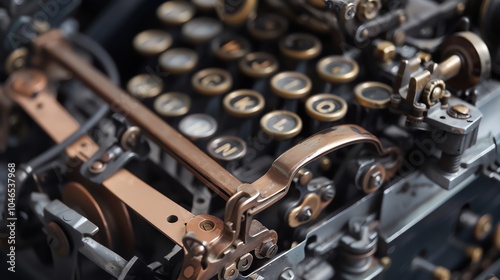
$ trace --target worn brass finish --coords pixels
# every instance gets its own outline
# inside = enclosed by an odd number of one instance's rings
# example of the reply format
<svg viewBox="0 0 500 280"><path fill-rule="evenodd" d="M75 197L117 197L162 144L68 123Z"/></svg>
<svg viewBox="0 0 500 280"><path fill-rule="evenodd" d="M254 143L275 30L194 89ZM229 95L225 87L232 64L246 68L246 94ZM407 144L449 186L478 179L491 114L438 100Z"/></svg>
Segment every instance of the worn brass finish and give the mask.
<svg viewBox="0 0 500 280"><path fill-rule="evenodd" d="M217 68L207 68L196 73L192 78L192 84L195 90L199 93L205 95L218 95L222 94L226 92L231 88L232 84L232 78L231 74L227 71L223 69Z"/></svg>
<svg viewBox="0 0 500 280"><path fill-rule="evenodd" d="M183 93L177 92L170 92L161 95L156 98L154 104L154 108L157 113L163 116L168 117L178 117L184 115L189 111L191 104L191 100L189 96Z"/></svg>
<svg viewBox="0 0 500 280"><path fill-rule="evenodd" d="M195 13L195 9L193 5L186 1L168 1L157 7L156 14L159 19L165 24L171 26L179 25L188 22L193 17Z"/></svg>
<svg viewBox="0 0 500 280"><path fill-rule="evenodd" d="M140 99L151 98L156 96L162 92L163 88L163 83L160 77L154 75L148 74L140 74L133 77L127 84L127 89L133 97Z"/></svg>
<svg viewBox="0 0 500 280"><path fill-rule="evenodd" d="M238 90L230 93L224 97L223 104L226 111L231 115L237 117L242 117L246 118L255 116L262 112L263 108L264 110L265 101L262 95L256 91L250 90Z"/></svg>
<svg viewBox="0 0 500 280"><path fill-rule="evenodd" d="M294 137L298 135L302 129L302 121L300 117L296 114L290 111L279 110L277 111L273 111L268 113L261 118L260 125L263 131L270 136L275 139L279 141L289 139ZM291 124L291 127L286 127L288 122Z"/></svg>
<svg viewBox="0 0 500 280"><path fill-rule="evenodd" d="M159 60L159 64L161 68L169 73L174 74L183 74L194 70L198 62L198 54L191 49L183 48L174 48L167 51L160 55Z"/></svg>
<svg viewBox="0 0 500 280"><path fill-rule="evenodd" d="M25 48L19 48L15 50L7 57L7 58L5 62L5 69L7 73L7 74L11 74L14 71L20 69L26 65L28 54L28 50Z"/></svg>
<svg viewBox="0 0 500 280"><path fill-rule="evenodd" d="M134 37L133 42L134 47L140 54L145 55L151 56L158 55L169 48L172 43L172 38L169 33L161 30L147 30L138 34Z"/></svg>
<svg viewBox="0 0 500 280"><path fill-rule="evenodd" d="M356 86L354 90L355 94L355 97L359 104L366 108L373 109L383 109L387 107L390 101L390 97L392 93L392 88L382 83L376 82L365 82ZM378 90L384 94L381 96L375 96L371 94L366 93L367 90Z"/></svg>
<svg viewBox="0 0 500 280"><path fill-rule="evenodd" d="M315 220L319 215L324 208L329 204L330 204L333 198L326 201L323 201L318 194L314 193L309 193L311 194L306 195L302 201L301 204L295 207L289 212L288 217L288 225L293 228L297 227L308 222ZM305 208L309 207L312 215L309 219L302 221L298 218L299 213Z"/></svg>
<svg viewBox="0 0 500 280"><path fill-rule="evenodd" d="M324 80L334 84L347 83L356 79L359 73L359 68L358 63L354 60L350 58L343 56L334 55L325 57L320 60L317 65L317 71L321 78Z"/></svg>
<svg viewBox="0 0 500 280"><path fill-rule="evenodd" d="M375 46L375 55L380 62L389 62L395 57L396 53L396 48L395 46L392 42L388 41L378 41Z"/></svg>
<svg viewBox="0 0 500 280"><path fill-rule="evenodd" d="M287 36L281 40L279 46L284 55L290 58L298 60L308 60L312 59L316 57L321 53L322 49L322 44L320 40L316 37L312 35L304 33L294 33Z"/></svg>
<svg viewBox="0 0 500 280"><path fill-rule="evenodd" d="M58 62L69 70L85 84L91 88L107 102L113 105L114 110L127 113L128 119L141 128L145 135L180 162L198 178L223 198L228 199L231 195L235 193L241 182L219 165L212 159L179 133L143 105L129 96L122 90L112 83L102 74L86 63L77 55L72 50L60 43L61 38L58 30L44 34L36 39L35 44L42 52Z"/></svg>
<svg viewBox="0 0 500 280"><path fill-rule="evenodd" d="M274 56L270 53L258 52L250 53L245 56L240 60L239 65L240 70L246 75L251 77L258 78L268 77L277 71L278 67L278 62Z"/></svg>
<svg viewBox="0 0 500 280"><path fill-rule="evenodd" d="M282 72L277 74L272 77L271 82L271 87L274 93L278 96L282 98L289 99L298 99L302 98L306 96L310 93L312 87L312 83L309 77L301 73L289 71L290 72Z"/></svg>
<svg viewBox="0 0 500 280"><path fill-rule="evenodd" d="M10 75L13 76L11 86L13 90L26 96L30 97L43 90L47 87L47 77L41 72L37 70L31 69L27 69L23 70L20 70Z"/></svg>
<svg viewBox="0 0 500 280"><path fill-rule="evenodd" d="M306 113L311 117L319 121L328 122L336 121L342 119L346 115L348 107L345 100L339 96L332 94L326 93L322 93L311 96L307 99L306 104Z"/></svg>
<svg viewBox="0 0 500 280"><path fill-rule="evenodd" d="M392 158L384 166L388 179L393 176L400 162L398 149L394 148L385 149L377 138L359 126L353 125L338 126L318 133L298 144L281 155L272 165L266 174L251 184L243 184L194 145L153 113L116 86L100 73L86 63L65 45L60 43L61 38L57 30L40 35L33 44L46 59L53 59L66 68L76 77L110 104L115 111L126 113L128 120L141 129L143 133L182 164L205 184L227 201L221 233L216 242L206 243L210 238L186 232L185 224L192 220L193 215L125 170L121 170L103 182L103 186L177 244L181 241L186 253L179 279L209 278L218 274L226 264L236 263L240 257L253 250L257 257L271 257L276 253L277 234L253 219L254 215L269 207L279 200L287 193L293 179L301 168L324 155L349 145L361 143L372 143L380 155ZM98 149L89 137L83 137L68 148L68 154L86 160ZM69 125L71 129L65 129L58 138L60 142L77 129L78 125L75 121ZM16 95L18 104L38 102L20 95ZM64 119L59 112L64 111L61 106L56 115L58 119ZM47 119L34 117L37 122L44 123ZM208 222L202 227L209 230L212 223ZM49 135L54 125L47 128ZM226 250L233 247L232 251ZM203 267L200 260L204 261Z"/></svg>

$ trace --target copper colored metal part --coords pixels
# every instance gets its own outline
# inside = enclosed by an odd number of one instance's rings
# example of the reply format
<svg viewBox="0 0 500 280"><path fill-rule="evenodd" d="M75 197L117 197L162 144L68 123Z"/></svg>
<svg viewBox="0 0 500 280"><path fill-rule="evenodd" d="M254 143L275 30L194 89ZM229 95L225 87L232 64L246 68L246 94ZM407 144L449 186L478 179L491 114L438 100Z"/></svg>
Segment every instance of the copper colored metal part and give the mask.
<svg viewBox="0 0 500 280"><path fill-rule="evenodd" d="M84 216L99 227L99 232L94 237L97 241L119 253L120 255L125 257L129 256L133 253L134 245L134 237L132 225L128 211L125 205L104 188L89 184L85 187L76 182L71 182L66 184L63 190L62 197L64 203Z"/></svg>
<svg viewBox="0 0 500 280"><path fill-rule="evenodd" d="M70 71L91 89L111 105L114 111L125 113L130 121L142 129L144 133L164 150L185 166L189 170L200 180L226 200L236 192L237 187L242 183L188 140L139 102L129 96L110 81L104 75L88 64L65 44L60 32L56 30L44 34L37 38L34 43L42 52L58 62Z"/></svg>
<svg viewBox="0 0 500 280"><path fill-rule="evenodd" d="M182 245L182 238L185 233L185 225L193 216L191 213L149 186L126 170L121 170L107 180L103 182L103 186L112 194L135 211L147 221L177 244ZM78 129L79 125L67 111L59 104L55 98L46 92L41 92L32 99L12 91L10 93L11 98L23 108L49 135L55 141L59 143L63 141ZM87 161L99 148L89 136L84 136L68 147L66 151L71 158L77 158L82 161ZM178 217L178 222L174 223L168 223L166 217L170 215L174 215ZM111 195L105 203L111 203L112 197ZM55 123L59 124L56 126L52 125Z"/></svg>
<svg viewBox="0 0 500 280"><path fill-rule="evenodd" d="M253 219L253 215L262 211L282 198L288 191L291 182L301 168L324 155L352 144L367 143L373 144L381 156L392 155L392 160L385 167L388 179L393 176L399 165L399 151L394 148L385 149L377 138L359 126L353 125L343 125L323 131L303 141L280 156L265 175L251 184L243 184L164 121L112 83L102 74L86 63L64 44L59 31L53 31L42 35L35 40L35 47L39 49L40 53L58 62L111 105L114 111L124 113L133 124L137 126L152 140L181 163L199 179L223 198L228 199L221 234L216 238L217 242L208 243L206 239L213 240L213 236L206 236L206 229L211 229L212 223L206 224L186 234L186 224L193 220L193 215L125 170L120 170L103 183L104 187L175 242L184 246L186 253L180 279L207 279L218 274L227 264L234 263L243 255L254 249L258 258L272 256L276 251L277 234ZM84 147L97 147L90 139L84 137L68 149L84 161L93 154L78 149ZM212 220L219 231L220 224ZM70 136L66 130L64 136ZM201 254L201 258L192 258ZM35 117L40 122L46 122Z"/></svg>

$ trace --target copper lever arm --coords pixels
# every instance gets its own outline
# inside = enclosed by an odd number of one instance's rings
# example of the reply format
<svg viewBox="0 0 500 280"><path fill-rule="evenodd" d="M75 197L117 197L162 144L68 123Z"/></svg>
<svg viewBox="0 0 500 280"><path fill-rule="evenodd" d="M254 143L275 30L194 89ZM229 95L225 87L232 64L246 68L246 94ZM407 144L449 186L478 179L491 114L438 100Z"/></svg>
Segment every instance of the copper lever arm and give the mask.
<svg viewBox="0 0 500 280"><path fill-rule="evenodd" d="M120 112L136 125L140 127L147 136L194 174L197 178L208 186L221 197L227 200L242 183L182 135L139 102L114 84L102 74L76 54L67 44L58 30L54 30L38 36L34 42L35 47L40 51L42 59L45 54L68 70L108 103L115 112Z"/></svg>

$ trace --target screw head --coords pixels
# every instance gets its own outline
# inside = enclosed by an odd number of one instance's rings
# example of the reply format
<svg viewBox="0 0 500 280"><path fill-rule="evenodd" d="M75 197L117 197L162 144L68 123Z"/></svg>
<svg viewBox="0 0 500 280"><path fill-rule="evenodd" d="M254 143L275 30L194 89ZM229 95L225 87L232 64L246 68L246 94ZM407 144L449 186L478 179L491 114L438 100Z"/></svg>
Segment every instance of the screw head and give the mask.
<svg viewBox="0 0 500 280"><path fill-rule="evenodd" d="M463 104L459 104L452 106L448 111L448 113L451 117L459 119L466 119L470 118L470 109L467 105Z"/></svg>
<svg viewBox="0 0 500 280"><path fill-rule="evenodd" d="M90 165L89 170L91 173L96 174L100 173L105 170L106 166L104 163L98 160L97 160Z"/></svg>
<svg viewBox="0 0 500 280"><path fill-rule="evenodd" d="M310 220L313 214L312 209L308 206L304 207L303 207L297 215L296 217L299 222L305 222Z"/></svg>

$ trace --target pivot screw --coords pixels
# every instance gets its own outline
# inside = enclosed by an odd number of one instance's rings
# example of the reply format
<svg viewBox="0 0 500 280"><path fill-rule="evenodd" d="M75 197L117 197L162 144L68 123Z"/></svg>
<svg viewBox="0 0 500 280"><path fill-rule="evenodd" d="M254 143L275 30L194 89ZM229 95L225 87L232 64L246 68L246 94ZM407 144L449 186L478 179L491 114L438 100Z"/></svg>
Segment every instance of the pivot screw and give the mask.
<svg viewBox="0 0 500 280"><path fill-rule="evenodd" d="M459 104L452 106L448 111L448 113L451 117L459 119L466 119L470 118L470 108L464 104Z"/></svg>

